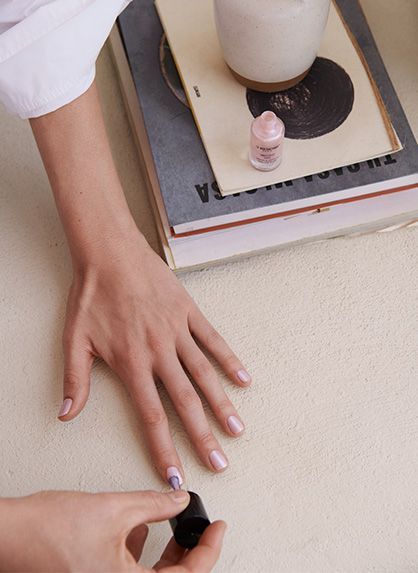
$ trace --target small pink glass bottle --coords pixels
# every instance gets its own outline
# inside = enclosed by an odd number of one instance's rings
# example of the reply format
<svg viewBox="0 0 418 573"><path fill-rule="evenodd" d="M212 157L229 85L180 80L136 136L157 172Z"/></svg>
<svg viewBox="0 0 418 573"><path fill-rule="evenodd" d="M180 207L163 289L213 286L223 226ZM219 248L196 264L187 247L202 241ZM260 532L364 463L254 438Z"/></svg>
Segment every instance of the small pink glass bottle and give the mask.
<svg viewBox="0 0 418 573"><path fill-rule="evenodd" d="M251 128L251 138L249 159L253 167L262 171L271 171L275 169L280 165L282 160L283 144L285 133L285 127L283 122L271 111L266 111L253 121Z"/></svg>

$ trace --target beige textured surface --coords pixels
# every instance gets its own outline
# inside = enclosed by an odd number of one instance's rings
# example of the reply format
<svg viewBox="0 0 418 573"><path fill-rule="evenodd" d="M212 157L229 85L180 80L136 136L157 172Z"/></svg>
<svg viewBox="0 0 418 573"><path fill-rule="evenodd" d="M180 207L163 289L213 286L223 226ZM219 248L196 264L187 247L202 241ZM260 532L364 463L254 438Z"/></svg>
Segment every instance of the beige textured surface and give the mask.
<svg viewBox="0 0 418 573"><path fill-rule="evenodd" d="M176 441L188 471L188 484L202 494L212 516L225 518L230 525L219 573L287 572L291 573L366 572L412 573L418 569L418 403L417 360L418 228L367 237L333 241L280 252L182 276L183 283L249 366L256 382L247 393L228 387L249 429L241 441L221 437L233 465L223 476L214 477L199 466L173 411L168 407ZM124 490L162 486L149 464L130 405L122 388L104 366L95 368L91 398L82 416L66 426L54 420L61 396L61 355L60 340L70 268L65 242L43 170L27 124L1 113L0 308L1 385L0 390L0 490L3 495L17 495L45 488L79 488L87 490ZM418 86L415 56L404 48L404 35L413 32L410 21L418 9L415 0L402 0L403 12L397 12L390 2L368 0L365 4L389 68L416 128L418 116L411 91ZM99 65L99 79L116 158L135 217L155 246L156 237L123 110L107 50ZM145 557L150 563L169 533L167 524L155 527ZM392 24L397 21L400 26L392 33Z"/></svg>

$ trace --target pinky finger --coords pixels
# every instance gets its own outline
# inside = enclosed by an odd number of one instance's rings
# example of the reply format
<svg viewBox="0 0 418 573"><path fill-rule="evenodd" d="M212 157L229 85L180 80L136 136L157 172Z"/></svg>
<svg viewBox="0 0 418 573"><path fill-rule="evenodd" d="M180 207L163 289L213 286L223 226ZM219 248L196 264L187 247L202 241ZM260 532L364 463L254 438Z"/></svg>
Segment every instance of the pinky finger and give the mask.
<svg viewBox="0 0 418 573"><path fill-rule="evenodd" d="M226 530L226 526L225 522L219 521L210 525L205 531L200 539L198 546L188 552L182 560L178 563L180 570L189 573L210 573L218 560L221 552L224 535Z"/></svg>
<svg viewBox="0 0 418 573"><path fill-rule="evenodd" d="M244 367L242 363L234 353L224 339L210 323L197 307L189 316L189 329L192 335L209 351L232 381L243 387L249 386L252 380L250 375Z"/></svg>

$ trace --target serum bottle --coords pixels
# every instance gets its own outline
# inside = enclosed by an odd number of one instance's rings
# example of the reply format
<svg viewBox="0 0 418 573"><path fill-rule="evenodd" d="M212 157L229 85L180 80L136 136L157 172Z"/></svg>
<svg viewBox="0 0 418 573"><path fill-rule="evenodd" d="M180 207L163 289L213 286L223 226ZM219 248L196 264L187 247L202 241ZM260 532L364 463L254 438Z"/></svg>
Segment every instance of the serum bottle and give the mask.
<svg viewBox="0 0 418 573"><path fill-rule="evenodd" d="M249 158L253 167L262 171L271 171L277 168L281 164L283 149L283 142L285 135L285 127L283 122L271 111L266 111L253 121L251 128L251 137Z"/></svg>

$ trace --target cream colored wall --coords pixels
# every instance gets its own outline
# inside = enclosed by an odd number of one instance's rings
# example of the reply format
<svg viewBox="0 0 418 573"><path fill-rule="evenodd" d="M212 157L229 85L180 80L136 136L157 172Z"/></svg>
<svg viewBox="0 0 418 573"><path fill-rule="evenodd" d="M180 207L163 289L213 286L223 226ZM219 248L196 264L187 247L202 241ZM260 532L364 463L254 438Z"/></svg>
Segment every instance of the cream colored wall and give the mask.
<svg viewBox="0 0 418 573"><path fill-rule="evenodd" d="M418 570L418 414L417 354L418 229L329 242L287 250L183 276L182 281L206 313L250 367L256 383L247 393L227 386L249 429L241 441L221 437L232 463L225 475L214 477L199 465L173 412L166 400L175 439L188 471L188 485L202 494L212 517L226 519L230 525L223 557L216 571L224 573L284 572L289 573L363 572L368 571L406 573ZM17 495L41 489L125 490L163 487L151 468L128 399L113 375L103 365L94 369L91 398L85 412L75 421L64 426L55 419L61 396L61 356L60 339L70 267L64 236L56 214L46 178L27 124L1 113L0 182L0 351L0 494ZM397 88L418 132L417 102L418 70L412 52L405 47L405 36L414 35L411 21L418 8L415 0L397 2L366 0L365 7ZM153 245L158 245L109 55L105 49L100 61L98 78L116 158L132 210ZM145 560L152 563L169 532L167 523L153 529Z"/></svg>

